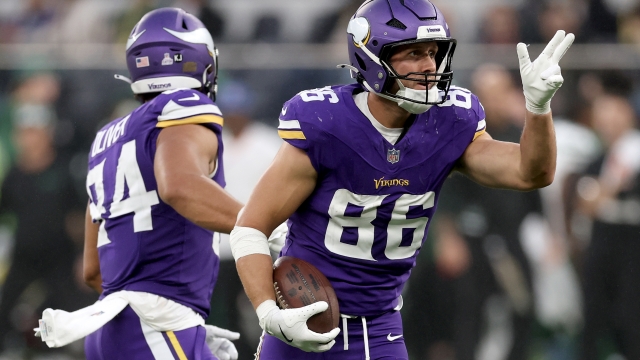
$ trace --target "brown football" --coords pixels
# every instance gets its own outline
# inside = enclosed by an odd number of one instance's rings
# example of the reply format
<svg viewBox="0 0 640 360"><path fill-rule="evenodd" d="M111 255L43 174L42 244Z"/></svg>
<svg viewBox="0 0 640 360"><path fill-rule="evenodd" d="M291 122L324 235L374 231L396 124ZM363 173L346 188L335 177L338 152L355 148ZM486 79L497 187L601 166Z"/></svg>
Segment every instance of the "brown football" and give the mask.
<svg viewBox="0 0 640 360"><path fill-rule="evenodd" d="M274 264L273 279L276 296L279 307L283 309L302 307L320 301L326 301L329 305L328 309L321 313L314 315L307 321L307 325L310 330L320 333L326 333L339 326L339 307L337 298L334 289L326 277L313 265L303 260L293 257L286 256L278 258Z"/></svg>

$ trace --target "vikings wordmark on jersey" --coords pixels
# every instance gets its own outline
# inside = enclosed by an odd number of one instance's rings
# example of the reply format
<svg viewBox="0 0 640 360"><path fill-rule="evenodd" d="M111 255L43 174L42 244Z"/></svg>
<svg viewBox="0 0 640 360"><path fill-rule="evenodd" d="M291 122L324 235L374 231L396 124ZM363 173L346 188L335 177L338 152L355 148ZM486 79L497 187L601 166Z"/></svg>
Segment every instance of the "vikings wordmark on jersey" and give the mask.
<svg viewBox="0 0 640 360"><path fill-rule="evenodd" d="M476 96L465 89L452 86L446 101L423 114L417 115L403 137L395 144L391 144L376 130L354 102L353 95L364 90L359 84L303 91L286 103L280 118L279 134L288 143L306 152L318 174L318 181L313 193L290 218L288 238L281 255L298 257L314 264L332 282L339 300L341 313L352 315L371 316L393 309L414 264L417 255L425 239L429 220L433 215L443 183L469 144L485 130L485 113Z"/></svg>
<svg viewBox="0 0 640 360"><path fill-rule="evenodd" d="M183 217L159 198L153 167L157 136L163 128L185 124L200 124L215 132L218 138L217 171L211 176L220 186L225 186L222 159L223 149L221 136L222 116L219 109L207 96L196 90L178 89L164 92L141 106L126 117L117 119L108 124L98 132L91 148L86 186L91 201L90 208L92 220L100 222L98 245L104 291L102 296L121 290L150 292L188 306L206 318L209 312L210 297L217 277L218 257L214 250L214 235L211 231L202 229Z"/></svg>

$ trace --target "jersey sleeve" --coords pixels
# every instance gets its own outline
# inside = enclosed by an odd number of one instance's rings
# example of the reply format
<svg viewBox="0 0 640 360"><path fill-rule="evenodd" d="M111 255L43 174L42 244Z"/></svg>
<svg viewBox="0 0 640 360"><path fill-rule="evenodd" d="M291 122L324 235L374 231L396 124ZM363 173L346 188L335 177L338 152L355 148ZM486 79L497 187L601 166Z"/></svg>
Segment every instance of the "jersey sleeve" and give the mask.
<svg viewBox="0 0 640 360"><path fill-rule="evenodd" d="M325 119L331 118L332 109L321 101L310 101L306 100L301 96L306 92L301 92L290 100L285 103L279 117L278 135L289 144L306 152L314 168L319 172L326 166L326 159L323 159L323 154L326 155L328 138L326 134L328 123ZM332 94L334 90L326 89L327 94Z"/></svg>
<svg viewBox="0 0 640 360"><path fill-rule="evenodd" d="M486 117L484 109L482 105L476 95L472 94L472 104L473 104L472 108L474 111L476 116L475 117L477 120L477 124L473 139L474 141L480 136L486 132Z"/></svg>
<svg viewBox="0 0 640 360"><path fill-rule="evenodd" d="M456 121L456 136L470 143L486 132L486 117L484 109L477 96L466 89L452 86L448 95L448 99L444 105L453 111Z"/></svg>
<svg viewBox="0 0 640 360"><path fill-rule="evenodd" d="M216 132L220 132L223 125L223 118L220 109L207 96L196 90L192 89L180 89L176 90L164 92L160 100L162 107L159 112L160 114L157 118L157 122L156 127L161 128L189 124L200 124Z"/></svg>
<svg viewBox="0 0 640 360"><path fill-rule="evenodd" d="M300 115L305 115L299 113L304 113L303 109L298 109L301 107L299 95L296 96L285 103L280 114L279 118L278 135L285 141L295 147L303 150L308 151L309 147L309 142L303 130L300 119Z"/></svg>

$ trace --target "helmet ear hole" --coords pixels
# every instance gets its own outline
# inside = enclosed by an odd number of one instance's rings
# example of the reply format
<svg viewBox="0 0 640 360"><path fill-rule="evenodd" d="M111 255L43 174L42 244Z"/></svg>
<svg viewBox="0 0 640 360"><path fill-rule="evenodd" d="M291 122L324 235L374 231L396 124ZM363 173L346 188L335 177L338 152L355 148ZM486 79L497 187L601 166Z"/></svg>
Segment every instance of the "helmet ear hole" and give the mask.
<svg viewBox="0 0 640 360"><path fill-rule="evenodd" d="M185 20L183 18L182 23L182 28L186 30L188 30L188 28Z"/></svg>
<svg viewBox="0 0 640 360"><path fill-rule="evenodd" d="M356 61L357 59L358 64L363 71L366 71L367 69L366 64L363 59L358 55L360 54L355 53Z"/></svg>

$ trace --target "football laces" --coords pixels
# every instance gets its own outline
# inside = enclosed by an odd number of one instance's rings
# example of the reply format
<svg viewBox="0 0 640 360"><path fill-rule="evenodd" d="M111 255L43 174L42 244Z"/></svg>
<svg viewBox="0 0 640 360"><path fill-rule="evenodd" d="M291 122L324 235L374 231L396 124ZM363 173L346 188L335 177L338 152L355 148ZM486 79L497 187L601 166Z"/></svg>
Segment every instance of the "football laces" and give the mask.
<svg viewBox="0 0 640 360"><path fill-rule="evenodd" d="M278 282L274 282L273 284L277 300L279 304L282 309L287 309L290 307L289 306L283 296L278 285Z"/></svg>

